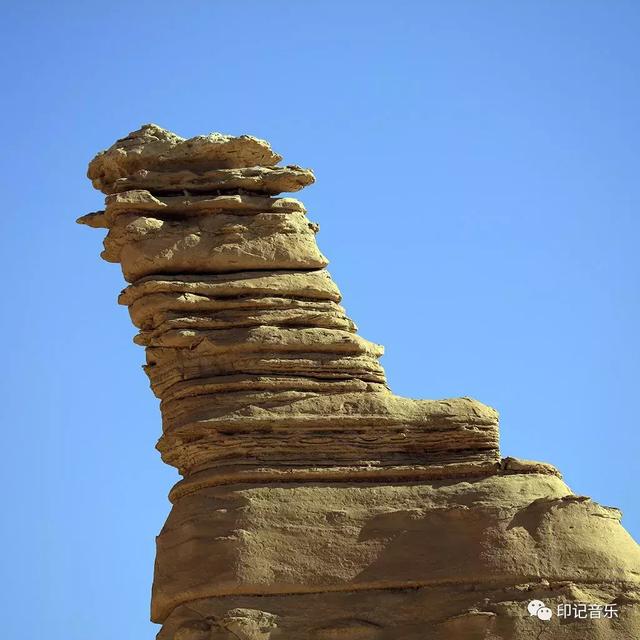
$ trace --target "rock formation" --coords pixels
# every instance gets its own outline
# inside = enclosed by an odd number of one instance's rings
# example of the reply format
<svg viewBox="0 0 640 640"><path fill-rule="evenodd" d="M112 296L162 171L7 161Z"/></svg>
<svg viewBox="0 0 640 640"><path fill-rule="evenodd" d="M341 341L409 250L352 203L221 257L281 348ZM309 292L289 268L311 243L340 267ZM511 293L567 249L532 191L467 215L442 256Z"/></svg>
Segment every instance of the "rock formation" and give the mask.
<svg viewBox="0 0 640 640"><path fill-rule="evenodd" d="M107 230L102 258L120 264L129 285L120 296L139 332L134 340L147 349L146 371L161 405L163 428L158 448L165 462L176 467L184 478L171 490L172 511L158 538L151 618L161 624L160 640L397 640L503 638L603 639L640 637L640 549L620 525L620 512L572 493L551 465L499 457L497 413L473 399L410 400L391 393L379 361L383 348L357 335L314 239L319 226L308 220L302 202L277 194L297 191L315 181L311 170L277 164L281 159L266 142L250 136L205 135L186 140L154 125L146 125L97 155L89 166L89 179L107 196L104 210L83 216L78 222ZM589 616L562 616L561 605L591 605ZM535 613L544 604L552 615Z"/></svg>

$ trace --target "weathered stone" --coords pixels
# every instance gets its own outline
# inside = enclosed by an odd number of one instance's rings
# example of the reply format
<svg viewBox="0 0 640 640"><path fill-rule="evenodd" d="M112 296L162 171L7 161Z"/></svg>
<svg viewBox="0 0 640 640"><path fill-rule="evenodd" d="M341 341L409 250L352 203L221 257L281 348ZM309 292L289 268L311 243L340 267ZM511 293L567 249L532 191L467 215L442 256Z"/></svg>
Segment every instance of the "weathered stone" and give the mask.
<svg viewBox="0 0 640 640"><path fill-rule="evenodd" d="M245 308L238 310L231 309L207 312L197 315L186 315L178 313L161 313L154 316L154 329L150 331L142 331L133 338L135 343L144 346L184 346L195 345L209 336L216 337L217 333L210 333L214 330L251 327L316 328L334 329L354 333L356 329L354 323L344 314L344 310L334 303L319 303L312 308L276 309L258 309L251 312ZM335 310L317 308L321 306L333 306Z"/></svg>
<svg viewBox="0 0 640 640"><path fill-rule="evenodd" d="M250 167L235 169L217 169L198 173L191 171L155 171L141 170L132 175L120 178L108 187L110 191L119 192L140 189L150 190L156 193L169 193L186 191L191 193L242 190L255 193L272 194L297 191L313 183L315 179L312 171L293 165L282 167Z"/></svg>
<svg viewBox="0 0 640 640"><path fill-rule="evenodd" d="M418 401L394 396L388 392L330 393L319 394L308 391L268 391L229 392L218 395L201 395L162 401L163 433L158 445L164 460L184 473L191 473L194 469L232 463L282 465L300 464L332 466L376 463L390 465L407 464L452 463L464 458L495 463L499 461L498 448L497 415L491 408L469 399L457 399L442 401Z"/></svg>
<svg viewBox="0 0 640 640"><path fill-rule="evenodd" d="M274 165L282 159L280 155L274 153L268 143L263 140L246 135L235 137L217 133L186 139L152 124L148 124L133 132L96 156L89 165L88 175L95 187L109 194L112 185L118 178L125 178L140 170L165 170L170 171L178 169L204 170Z"/></svg>
<svg viewBox="0 0 640 640"><path fill-rule="evenodd" d="M120 263L129 285L119 296L140 331L134 341L146 347L146 371L161 405L163 431L156 448L184 477L170 492L173 509L158 539L151 617L164 624L158 640L527 640L544 636L560 640L612 640L640 636L640 549L620 525L620 512L571 493L552 464L499 457L497 412L474 399L414 400L395 396L387 387L381 347L358 336L314 239L318 226L308 221L301 201L267 196L311 184L313 173L295 166L274 167L280 159L263 140L214 134L186 140L149 124L95 157L88 172L96 187L107 193L105 209L79 218L79 223L108 230L103 258ZM617 617L582 620L541 619L528 613L527 603L537 598L550 607L580 601L618 607Z"/></svg>
<svg viewBox="0 0 640 640"><path fill-rule="evenodd" d="M369 354L332 353L314 352L283 351L277 354L255 352L231 353L222 354L203 352L192 352L188 349L175 349L150 346L147 350L147 364L144 368L150 378L153 391L159 397L170 391L171 387L178 382L191 381L199 383L201 379L215 376L239 374L247 374L265 376L280 376L309 377L322 380L340 380L355 379L367 382L385 384L386 380L384 372L375 355Z"/></svg>
<svg viewBox="0 0 640 640"><path fill-rule="evenodd" d="M314 271L281 271L235 272L229 275L209 275L151 276L140 279L125 289L119 297L120 304L131 305L142 297L156 293L197 294L219 298L228 298L252 296L281 296L317 300L328 300L339 303L341 299L339 290L326 270Z"/></svg>
<svg viewBox="0 0 640 640"><path fill-rule="evenodd" d="M215 213L233 213L237 215L252 215L258 213L287 213L306 212L304 206L299 200L292 198L275 198L257 195L237 194L218 195L214 194L195 195L183 194L170 196L166 195L155 195L147 190L135 190L109 195L105 199L105 214L108 221L112 222L119 214L132 212L151 213L156 217L180 217L205 215Z"/></svg>
<svg viewBox="0 0 640 640"><path fill-rule="evenodd" d="M250 217L221 214L205 217L193 218L188 221L159 219L131 214L119 215L106 237L102 257L109 262L120 262L126 279L131 282L148 275L162 273L207 273L240 271L252 269L312 269L325 267L329 262L318 250L315 240L317 226L307 220L302 213L288 214L261 213Z"/></svg>
<svg viewBox="0 0 640 640"><path fill-rule="evenodd" d="M210 330L174 329L163 332L158 337L159 347L186 348L193 352L201 354L232 355L250 352L255 353L264 352L274 354L282 352L293 353L309 353L320 352L335 354L349 353L370 355L377 358L383 354L383 348L348 331L315 327L292 328L271 325L243 328L221 328Z"/></svg>
<svg viewBox="0 0 640 640"><path fill-rule="evenodd" d="M299 484L259 487L209 487L178 499L158 539L158 561L155 574L153 618L163 620L177 605L205 598L259 593L263 595L435 587L446 585L461 592L479 585L506 587L528 583L606 584L614 577L621 590L637 588L640 549L619 525L619 512L573 495L566 485L554 475L497 475L473 480L424 482L417 485L318 486ZM364 619L387 627L380 617ZM413 609L404 624L420 613Z"/></svg>
<svg viewBox="0 0 640 640"><path fill-rule="evenodd" d="M198 621L213 625L230 611L240 608L254 609L275 617L278 625L269 631L268 640L448 640L580 640L628 640L637 638L637 629L640 624L640 592L628 591L624 599L620 599L621 583L615 586L609 581L578 586L569 581L550 582L543 579L532 579L516 586L479 581L469 584L444 583L407 589L380 588L269 595L239 595L204 598L177 606L165 621L157 640L182 640L181 631ZM527 613L527 604L533 599L541 599L555 612L559 605L581 602L605 605L613 602L618 617L567 620L554 616L546 623ZM206 640L237 640L231 634L205 636Z"/></svg>
<svg viewBox="0 0 640 640"><path fill-rule="evenodd" d="M176 383L169 389L164 392L162 397L163 401L196 396L234 391L310 391L316 393L338 394L354 392L366 392L370 391L383 392L388 391L387 387L383 384L365 382L354 378L344 379L321 379L299 376L266 376L243 374L232 374L209 377L202 377L195 380L186 380Z"/></svg>
<svg viewBox="0 0 640 640"><path fill-rule="evenodd" d="M352 332L356 326L344 314L344 308L331 301L319 301L284 297L222 298L189 293L178 294L158 293L145 296L132 304L129 309L134 324L144 329L162 330L164 322L193 317L195 323L202 327L230 318L235 318L238 322L233 326L254 325L257 317L273 319L259 323L265 325L285 325L290 322L300 326L326 326L336 318L344 319ZM274 322L275 317L280 317L282 321Z"/></svg>
<svg viewBox="0 0 640 640"><path fill-rule="evenodd" d="M136 340L141 344L154 344L154 339L168 330L177 328L202 329L254 326L288 326L338 328L352 332L356 330L355 324L346 316L343 308L338 304L340 293L325 270L318 271L242 272L230 274L190 276L153 276L142 278L121 293L119 303L129 305L130 315L135 325L144 330Z"/></svg>

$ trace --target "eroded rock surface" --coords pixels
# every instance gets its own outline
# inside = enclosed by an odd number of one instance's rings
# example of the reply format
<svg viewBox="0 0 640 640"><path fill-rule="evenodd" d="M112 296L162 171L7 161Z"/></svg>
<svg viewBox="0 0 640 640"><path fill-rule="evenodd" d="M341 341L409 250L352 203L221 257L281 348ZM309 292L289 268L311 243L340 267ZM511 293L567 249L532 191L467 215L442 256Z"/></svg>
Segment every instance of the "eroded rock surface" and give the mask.
<svg viewBox="0 0 640 640"><path fill-rule="evenodd" d="M620 512L571 493L551 464L499 457L497 412L474 399L414 400L393 395L379 361L383 347L358 336L314 239L319 227L308 219L302 202L279 194L296 191L314 182L313 172L295 165L277 166L281 158L266 142L250 136L205 135L186 140L155 125L146 125L97 155L88 168L91 181L106 194L105 209L85 215L78 222L107 230L102 258L120 264L129 285L119 296L139 331L134 341L146 348L150 386L161 401L162 435L157 445L164 459L185 477L170 492L173 509L158 539L151 619L163 624L160 640L329 640L508 639L551 638L579 640L640 637L640 551L620 524ZM616 616L571 620L554 615L549 621L530 615L526 604L536 598L554 611L564 603L583 602L616 608Z"/></svg>

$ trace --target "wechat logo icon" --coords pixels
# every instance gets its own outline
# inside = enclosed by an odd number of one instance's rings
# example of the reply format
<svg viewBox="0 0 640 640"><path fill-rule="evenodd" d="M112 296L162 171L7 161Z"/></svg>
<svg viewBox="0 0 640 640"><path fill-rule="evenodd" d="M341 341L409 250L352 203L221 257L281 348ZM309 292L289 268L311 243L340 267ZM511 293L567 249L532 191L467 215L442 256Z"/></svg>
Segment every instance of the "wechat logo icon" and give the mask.
<svg viewBox="0 0 640 640"><path fill-rule="evenodd" d="M541 600L533 600L528 603L527 608L530 616L536 616L541 620L546 621L550 620L553 614L551 609L547 607Z"/></svg>

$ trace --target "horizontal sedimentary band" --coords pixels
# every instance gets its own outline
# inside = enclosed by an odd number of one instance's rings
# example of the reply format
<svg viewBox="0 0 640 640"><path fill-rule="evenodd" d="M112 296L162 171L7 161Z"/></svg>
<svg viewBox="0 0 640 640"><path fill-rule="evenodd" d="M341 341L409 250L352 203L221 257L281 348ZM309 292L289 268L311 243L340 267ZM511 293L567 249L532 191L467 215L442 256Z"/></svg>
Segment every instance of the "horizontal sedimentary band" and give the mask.
<svg viewBox="0 0 640 640"><path fill-rule="evenodd" d="M288 214L261 213L250 217L222 214L184 221L166 220L130 214L121 215L111 228L104 242L105 249L101 255L108 262L120 262L126 279L131 282L145 276L162 273L221 273L250 270L299 269L320 269L329 263L316 246L315 237L318 227L300 213Z"/></svg>
<svg viewBox="0 0 640 640"><path fill-rule="evenodd" d="M228 465L219 464L213 467L194 471L187 477L176 483L169 493L169 500L174 504L183 498L208 487L235 484L276 484L285 485L291 483L351 483L374 482L382 485L454 478L462 481L467 478L484 477L499 474L504 475L529 474L550 475L562 479L560 472L552 464L509 457L501 459L492 457L488 459L486 451L468 455L462 454L461 459L431 464L407 464L397 465L376 461L362 461L348 466L328 465L305 465L301 463L269 465L242 462Z"/></svg>
<svg viewBox="0 0 640 640"><path fill-rule="evenodd" d="M263 166L271 166L276 164L283 158L274 152L266 141L250 136L244 135L236 137L217 133L186 139L152 124L148 124L133 132L96 156L89 165L88 174L95 188L107 193L112 190L114 182L120 178L129 176L140 170L152 170L171 171L178 170L207 171L212 169Z"/></svg>
<svg viewBox="0 0 640 640"><path fill-rule="evenodd" d="M144 189L106 196L106 210L93 212L80 217L76 222L95 228L111 228L120 216L133 213L169 220L229 213L240 216L250 216L260 213L305 213L306 210L301 202L292 198L274 198L243 194L233 194L219 195L215 194L201 195L156 196Z"/></svg>
<svg viewBox="0 0 640 640"><path fill-rule="evenodd" d="M187 349L176 350L163 348L149 347L147 351L147 364L144 368L150 379L152 389L157 396L162 398L174 384L189 381L199 382L203 378L226 375L241 374L245 375L310 377L315 380L343 380L356 379L366 382L386 384L384 370L375 357L356 355L343 355L319 353L303 353L257 354L253 353L233 354L193 354Z"/></svg>
<svg viewBox="0 0 640 640"><path fill-rule="evenodd" d="M378 427L365 424L359 429L351 428L336 421L335 425L323 430L317 427L306 427L293 421L288 427L285 423L277 427L261 425L261 421L248 420L239 432L231 422L216 428L208 423L185 425L162 436L157 446L164 462L177 468L181 474L187 475L198 469L236 462L261 464L356 465L369 461L379 464L410 465L444 464L464 460L495 462L499 458L497 434L489 430L458 428L432 431L413 426L402 425Z"/></svg>
<svg viewBox="0 0 640 640"><path fill-rule="evenodd" d="M201 420L210 421L211 425L218 421L226 426L237 425L243 421L260 423L264 426L275 427L284 422L294 422L311 427L332 428L333 422L349 426L360 426L366 423L374 426L393 425L416 425L433 430L444 430L462 427L497 430L498 414L494 409L470 398L458 398L443 400L414 400L387 393L343 393L325 394L290 392L264 392L256 391L186 398L176 402L164 401L161 406L167 422L163 430L169 431L172 427Z"/></svg>
<svg viewBox="0 0 640 640"><path fill-rule="evenodd" d="M219 394L238 391L247 392L257 391L280 392L312 392L318 394L336 394L369 392L388 393L388 388L383 384L367 382L353 378L341 380L317 379L309 377L284 375L280 376L276 375L267 376L240 374L200 378L176 383L162 395L162 399L167 402L178 399L213 394Z"/></svg>
<svg viewBox="0 0 640 640"><path fill-rule="evenodd" d="M266 310L233 310L213 311L190 315L165 313L154 317L162 320L154 330L142 331L134 337L134 343L143 346L161 346L190 347L217 335L213 332L243 328L258 328L266 325L276 328L307 328L311 327L338 330L355 333L355 325L344 313L339 306L335 311L306 309Z"/></svg>
<svg viewBox="0 0 640 640"><path fill-rule="evenodd" d="M158 329L164 322L186 318L198 318L202 320L202 327L206 329L206 321L216 322L228 318L244 318L252 325L251 318L258 316L275 318L281 315L295 321L307 318L310 326L326 326L327 322L341 321L346 316L343 307L333 302L302 299L264 296L260 297L214 298L198 294L158 293L145 296L132 303L129 308L131 319L136 326L147 331ZM264 321L264 325L279 325L287 322L270 322ZM349 326L355 327L350 320Z"/></svg>
<svg viewBox="0 0 640 640"><path fill-rule="evenodd" d="M383 355L385 349L380 345L371 342L351 332L343 330L313 327L294 328L274 326L259 326L243 328L204 330L177 329L164 332L157 339L160 347L187 349L194 354L213 354L224 355L228 354L261 353L277 354L282 353L314 353L367 355L377 358Z"/></svg>
<svg viewBox="0 0 640 640"><path fill-rule="evenodd" d="M118 300L120 304L131 305L142 297L157 293L197 294L214 298L224 298L245 296L276 296L339 302L341 298L339 290L325 269L313 271L286 271L236 272L232 274L213 275L209 274L182 274L170 276L149 276L138 280L123 291Z"/></svg>
<svg viewBox="0 0 640 640"><path fill-rule="evenodd" d="M452 454L447 462L409 464L405 462L399 465L389 461L371 461L363 460L347 465L311 463L306 465L302 462L291 464L281 462L276 465L259 464L255 463L223 464L192 471L187 477L176 484L169 493L169 499L174 504L183 498L208 487L249 484L262 485L284 485L292 483L309 483L315 485L319 483L359 483L370 482L383 484L391 484L455 478L460 480L493 475L499 472L500 462L497 456L488 456L485 451L468 454L462 452L458 460Z"/></svg>
<svg viewBox="0 0 640 640"><path fill-rule="evenodd" d="M497 415L489 407L468 399L445 401L415 401L395 396L387 392L351 393L324 395L311 392L276 391L251 391L187 397L162 402L164 433L158 445L165 461L179 468L182 473L189 473L196 467L232 462L269 463L304 461L315 464L356 464L362 460L399 464L442 463L460 458L496 461L498 453Z"/></svg>
<svg viewBox="0 0 640 640"><path fill-rule="evenodd" d="M168 294L158 293L143 297L129 307L130 315L134 324L145 330L159 328L162 323L181 318L207 318L215 322L217 318L231 317L235 314L239 317L244 316L247 320L258 314L289 314L291 318L305 316L309 318L314 317L340 318L344 316L344 309L335 303L323 301L301 300L295 298L265 297L212 298L196 294ZM317 326L322 326L324 322L319 320Z"/></svg>
<svg viewBox="0 0 640 640"><path fill-rule="evenodd" d="M312 171L293 165L281 167L251 167L231 169L219 169L197 172L187 170L173 171L158 171L140 170L129 176L120 178L108 186L112 192L119 192L143 189L157 194L187 191L191 193L242 190L258 193L274 195L284 192L295 192L313 183L315 179Z"/></svg>

